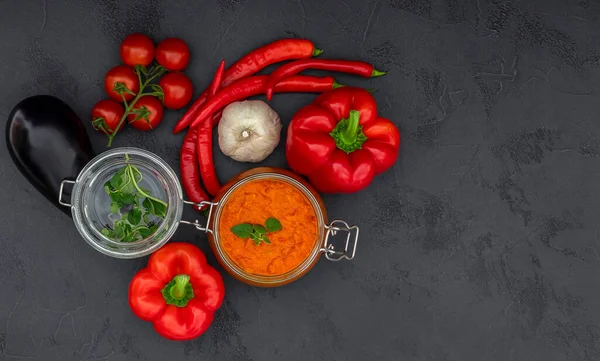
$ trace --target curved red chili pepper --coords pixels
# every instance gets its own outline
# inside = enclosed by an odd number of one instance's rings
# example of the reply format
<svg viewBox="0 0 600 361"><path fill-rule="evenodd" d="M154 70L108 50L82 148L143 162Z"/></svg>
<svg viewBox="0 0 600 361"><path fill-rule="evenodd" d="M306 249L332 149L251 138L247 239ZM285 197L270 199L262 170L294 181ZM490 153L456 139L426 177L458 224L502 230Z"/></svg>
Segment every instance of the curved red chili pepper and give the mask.
<svg viewBox="0 0 600 361"><path fill-rule="evenodd" d="M214 96L218 91L221 88L223 80L225 68L225 61L223 60L220 64L217 70L209 88L209 91L210 97Z"/></svg>
<svg viewBox="0 0 600 361"><path fill-rule="evenodd" d="M209 193L214 196L217 194L221 186L216 176L216 172L214 167L212 147L212 122L205 122L202 126L198 127L197 149L199 166L200 166L200 172L204 186Z"/></svg>
<svg viewBox="0 0 600 361"><path fill-rule="evenodd" d="M299 39L281 39L254 50L248 53L227 69L223 77L222 86L227 86L238 80L256 73L269 65L287 60L309 58L321 54L322 50L316 49L313 43L307 40ZM191 106L177 123L175 129L174 134L185 128L195 119L195 115L207 100L208 91L205 91Z"/></svg>
<svg viewBox="0 0 600 361"><path fill-rule="evenodd" d="M183 187L188 198L191 202L198 203L210 200L209 195L204 190L200 182L200 175L198 165L196 146L197 142L197 129L190 129L184 138L184 140L180 152L180 168ZM207 207L197 208L197 209L202 210Z"/></svg>
<svg viewBox="0 0 600 361"><path fill-rule="evenodd" d="M266 87L268 76L264 75L259 75L245 78L223 88L201 108L190 127L196 127L202 124L204 120L210 117L222 108L233 102L243 100L254 95L264 94ZM342 86L331 77L294 76L283 80L277 84L274 89L275 92L325 92ZM176 133L184 128L175 127Z"/></svg>
<svg viewBox="0 0 600 361"><path fill-rule="evenodd" d="M221 109L214 114L212 118L212 126L215 127L219 122L222 117L223 111L223 109Z"/></svg>
<svg viewBox="0 0 600 361"><path fill-rule="evenodd" d="M242 57L227 70L223 79L223 86L227 86L237 80L253 74L269 65L287 60L308 58L320 55L323 50L317 49L311 41L302 39L281 39L256 49Z"/></svg>
<svg viewBox="0 0 600 361"><path fill-rule="evenodd" d="M200 172L204 185L209 193L214 196L217 194L221 186L216 176L216 172L214 166L212 150L212 122L206 121L202 126L198 128L197 149L200 168ZM210 87L210 95L216 94L222 83L225 65L226 62L222 61L215 75Z"/></svg>
<svg viewBox="0 0 600 361"><path fill-rule="evenodd" d="M374 66L366 62L360 61L321 59L304 59L291 62L283 65L276 69L269 77L267 84L266 96L268 100L272 100L273 89L276 83L285 78L296 75L305 70L310 69L325 70L359 75L366 78L382 76L387 73L374 68Z"/></svg>

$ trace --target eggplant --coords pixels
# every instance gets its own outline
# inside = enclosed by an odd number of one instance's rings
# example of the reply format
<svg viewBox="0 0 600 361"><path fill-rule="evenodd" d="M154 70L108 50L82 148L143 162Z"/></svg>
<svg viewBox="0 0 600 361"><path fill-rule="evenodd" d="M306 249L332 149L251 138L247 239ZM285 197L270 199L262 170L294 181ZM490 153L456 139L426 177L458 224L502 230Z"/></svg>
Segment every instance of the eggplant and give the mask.
<svg viewBox="0 0 600 361"><path fill-rule="evenodd" d="M93 158L94 154L90 140L81 120L73 110L63 101L55 97L47 95L38 95L24 99L15 106L8 117L6 128L6 142L10 155L17 167L29 182L46 198L64 213L71 217L70 208L59 205L59 191L61 183L64 179L74 180L86 164ZM66 187L63 199L69 200L70 187Z"/></svg>

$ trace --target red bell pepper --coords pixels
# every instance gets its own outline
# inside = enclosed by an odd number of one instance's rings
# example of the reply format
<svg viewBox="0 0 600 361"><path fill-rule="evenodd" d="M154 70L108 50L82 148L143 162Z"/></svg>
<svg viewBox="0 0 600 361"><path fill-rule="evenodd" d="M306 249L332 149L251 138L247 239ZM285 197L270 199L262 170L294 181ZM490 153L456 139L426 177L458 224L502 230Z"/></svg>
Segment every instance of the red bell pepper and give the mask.
<svg viewBox="0 0 600 361"><path fill-rule="evenodd" d="M199 248L191 244L185 243L169 243L151 255L147 267L139 271L132 280L129 287L129 304L135 315L142 319L153 323L155 329L161 336L173 340L187 340L195 338L204 333L213 321L215 311L221 306L225 293L223 281L219 273L208 264L204 255Z"/></svg>
<svg viewBox="0 0 600 361"><path fill-rule="evenodd" d="M372 95L362 88L342 87L320 95L313 103L300 109L294 116L288 129L286 148L286 155L289 166L297 173L305 175L318 190L325 193L351 193L362 189L371 183L374 176L383 172L392 166L397 159L400 145L400 132L392 122L378 116L376 103Z"/></svg>

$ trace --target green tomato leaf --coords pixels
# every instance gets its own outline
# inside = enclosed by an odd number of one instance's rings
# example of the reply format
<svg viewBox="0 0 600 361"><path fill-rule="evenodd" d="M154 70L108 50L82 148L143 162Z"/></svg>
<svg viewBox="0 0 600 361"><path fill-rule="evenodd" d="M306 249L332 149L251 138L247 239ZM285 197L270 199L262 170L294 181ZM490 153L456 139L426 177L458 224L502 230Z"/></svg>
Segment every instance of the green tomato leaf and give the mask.
<svg viewBox="0 0 600 361"><path fill-rule="evenodd" d="M279 220L278 220L275 218L271 217L266 220L266 229L270 232L274 232L282 229L282 226Z"/></svg>
<svg viewBox="0 0 600 361"><path fill-rule="evenodd" d="M148 75L148 72L145 66L141 65L137 65L134 67L134 71L139 74L146 76Z"/></svg>
<svg viewBox="0 0 600 361"><path fill-rule="evenodd" d="M253 225L255 232L261 235L265 234L267 233L267 229L261 225Z"/></svg>
<svg viewBox="0 0 600 361"><path fill-rule="evenodd" d="M110 208L110 212L114 214L119 214L121 206L119 203L113 202L112 201Z"/></svg>
<svg viewBox="0 0 600 361"><path fill-rule="evenodd" d="M150 86L152 89L153 90L152 95L159 99L159 100L164 101L164 92L161 86L156 84L151 84Z"/></svg>
<svg viewBox="0 0 600 361"><path fill-rule="evenodd" d="M137 116L129 123L143 119L149 124L150 122L148 117L152 114L150 110L144 105L143 104L141 108L136 108L131 110L130 113L134 114Z"/></svg>
<svg viewBox="0 0 600 361"><path fill-rule="evenodd" d="M130 224L136 226L141 222L142 214L141 210L139 208L135 207L128 213L128 220Z"/></svg>
<svg viewBox="0 0 600 361"><path fill-rule="evenodd" d="M231 230L234 234L240 238L244 239L250 237L254 236L253 235L252 233L253 229L252 225L247 223L241 223L243 224L239 224L232 227Z"/></svg>

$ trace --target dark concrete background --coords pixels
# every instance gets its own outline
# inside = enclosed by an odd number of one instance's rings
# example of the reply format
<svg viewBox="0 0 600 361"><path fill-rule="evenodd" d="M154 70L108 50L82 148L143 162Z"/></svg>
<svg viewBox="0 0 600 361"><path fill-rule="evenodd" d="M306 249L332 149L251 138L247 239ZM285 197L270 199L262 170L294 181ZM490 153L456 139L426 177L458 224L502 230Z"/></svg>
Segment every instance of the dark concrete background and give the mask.
<svg viewBox="0 0 600 361"><path fill-rule="evenodd" d="M393 120L403 132L400 161L360 194L324 196L330 216L361 226L361 240L355 261L334 263L323 260L303 280L279 289L255 289L225 276L227 296L213 326L204 336L190 342L169 342L156 335L150 324L136 319L127 306L127 282L147 260L115 260L97 253L82 240L70 220L37 194L17 171L6 152L1 152L0 277L0 360L421 360L426 361L509 360L600 360L600 260L597 237L600 171L600 64L600 3L590 0L487 1L483 0L310 0L130 1L23 1L0 1L0 114L6 116L14 104L29 95L49 92L67 101L85 121L97 151L103 151L105 140L87 124L92 104L105 97L102 86L103 74L118 61L118 44L129 32L145 32L157 41L173 34L188 41L194 56L187 72L199 91L207 85L220 59L232 62L251 49L282 37L308 37L325 50L325 57L369 60L391 74L373 81L338 75L339 82L380 89L375 95L382 115ZM177 169L181 137L169 133L179 114L170 111L159 130L144 134L128 128L116 141L116 146L136 145L157 153ZM286 123L298 108L314 99L314 95L278 95L272 104ZM252 165L236 163L217 153L217 171L222 182ZM183 226L174 239L192 242L208 252L205 236ZM286 166L282 146L263 164Z"/></svg>

